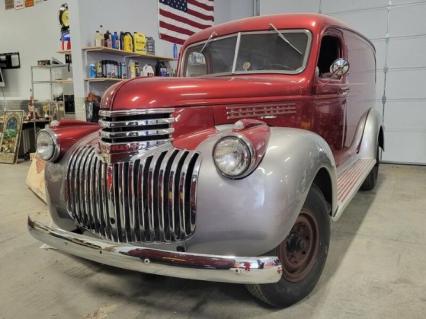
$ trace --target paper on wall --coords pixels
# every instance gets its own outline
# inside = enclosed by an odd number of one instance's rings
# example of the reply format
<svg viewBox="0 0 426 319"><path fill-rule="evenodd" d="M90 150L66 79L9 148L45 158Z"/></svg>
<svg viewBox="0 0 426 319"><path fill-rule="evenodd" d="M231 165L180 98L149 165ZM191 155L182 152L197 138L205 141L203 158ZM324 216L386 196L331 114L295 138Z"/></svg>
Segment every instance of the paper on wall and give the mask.
<svg viewBox="0 0 426 319"><path fill-rule="evenodd" d="M25 0L14 0L14 6L16 10L25 8Z"/></svg>

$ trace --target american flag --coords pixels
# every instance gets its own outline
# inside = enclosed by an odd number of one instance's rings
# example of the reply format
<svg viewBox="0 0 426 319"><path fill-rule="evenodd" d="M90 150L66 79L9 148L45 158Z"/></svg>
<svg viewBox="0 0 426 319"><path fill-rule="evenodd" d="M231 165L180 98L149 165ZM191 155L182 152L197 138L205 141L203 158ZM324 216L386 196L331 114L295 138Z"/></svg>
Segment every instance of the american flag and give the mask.
<svg viewBox="0 0 426 319"><path fill-rule="evenodd" d="M186 39L194 33L203 29L210 27L214 22L214 0L159 0L159 28L160 38L167 41L178 44L183 44Z"/></svg>

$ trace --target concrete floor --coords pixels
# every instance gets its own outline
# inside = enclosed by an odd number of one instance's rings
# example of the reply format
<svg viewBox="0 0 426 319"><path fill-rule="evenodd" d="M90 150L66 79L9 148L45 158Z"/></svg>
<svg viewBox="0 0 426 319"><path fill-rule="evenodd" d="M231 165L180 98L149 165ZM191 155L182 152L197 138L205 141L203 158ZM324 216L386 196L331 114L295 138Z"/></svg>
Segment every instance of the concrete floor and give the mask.
<svg viewBox="0 0 426 319"><path fill-rule="evenodd" d="M23 185L29 164L0 165L0 318L229 318L426 318L426 167L382 165L377 191L357 195L339 222L333 225L332 238L329 256L325 270L318 285L310 296L298 304L283 310L271 309L256 302L242 286L146 276L135 272L128 272L89 262L53 251L47 251L39 248L41 244L30 237L26 229L26 214L37 214L39 218L49 221L45 205Z"/></svg>

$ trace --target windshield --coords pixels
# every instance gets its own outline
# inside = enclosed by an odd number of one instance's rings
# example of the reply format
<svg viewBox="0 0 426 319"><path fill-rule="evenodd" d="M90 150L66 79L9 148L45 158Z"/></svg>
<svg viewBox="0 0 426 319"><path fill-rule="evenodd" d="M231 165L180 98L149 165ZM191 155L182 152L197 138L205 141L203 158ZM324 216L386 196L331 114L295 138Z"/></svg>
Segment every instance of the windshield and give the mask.
<svg viewBox="0 0 426 319"><path fill-rule="evenodd" d="M274 31L243 33L202 42L198 44L188 47L185 54L183 76L190 77L209 75L216 75L236 73L262 73L275 72L293 74L301 72L305 67L310 44L311 33L306 30L291 30L281 31Z"/></svg>

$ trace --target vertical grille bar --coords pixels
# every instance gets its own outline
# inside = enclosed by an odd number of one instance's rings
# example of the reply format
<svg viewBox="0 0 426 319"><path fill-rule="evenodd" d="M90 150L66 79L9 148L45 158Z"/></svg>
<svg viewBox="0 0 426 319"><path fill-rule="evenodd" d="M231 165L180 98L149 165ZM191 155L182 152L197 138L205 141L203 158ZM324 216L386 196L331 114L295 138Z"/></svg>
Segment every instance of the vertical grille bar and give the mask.
<svg viewBox="0 0 426 319"><path fill-rule="evenodd" d="M159 241L165 242L183 240L192 234L195 230L196 198L196 188L201 160L199 154L191 151L174 149L160 150L149 155L136 157L128 162L122 162L110 164L103 162L92 145L86 145L75 149L70 157L66 179L67 209L79 225L103 237L116 242Z"/></svg>
<svg viewBox="0 0 426 319"><path fill-rule="evenodd" d="M128 242L132 241L130 233L130 226L129 207L131 206L127 200L128 199L129 187L129 182L128 184L129 178L129 167L128 163L122 163L121 170L121 181L122 195L120 198L122 201L122 205L124 218L123 225L125 237L127 242Z"/></svg>
<svg viewBox="0 0 426 319"><path fill-rule="evenodd" d="M144 199L144 191L145 193L144 184L144 171L146 164L146 160L141 160L139 166L139 168L137 180L137 202L138 212L139 228L140 240L143 241L145 240L145 213L144 215L146 201Z"/></svg>
<svg viewBox="0 0 426 319"><path fill-rule="evenodd" d="M89 147L88 149L88 153L87 151L86 156L85 164L83 164L83 180L81 180L81 184L82 182L84 186L84 208L86 219L86 223L93 226L93 220L91 215L90 204L90 186L91 180L89 175L89 171L91 163L92 155L92 151Z"/></svg>
<svg viewBox="0 0 426 319"><path fill-rule="evenodd" d="M170 239L169 220L169 215L168 194L168 185L170 168L176 152L175 150L169 150L165 155L159 171L159 223L160 241L169 241Z"/></svg>
<svg viewBox="0 0 426 319"><path fill-rule="evenodd" d="M196 215L197 207L196 205L197 201L197 189L198 179L201 163L201 158L198 153L197 155L196 153L196 160L194 164L194 168L192 172L190 187L190 233L192 234L195 230Z"/></svg>
<svg viewBox="0 0 426 319"><path fill-rule="evenodd" d="M152 159L148 169L148 210L148 223L149 241L153 241L155 237L155 227L156 201L155 197L156 193L155 189L156 185L155 176L155 171L158 160L162 154L155 154Z"/></svg>
<svg viewBox="0 0 426 319"><path fill-rule="evenodd" d="M177 214L175 202L175 197L174 195L176 191L175 188L175 183L176 171L178 167L178 163L182 157L182 155L185 153L179 152L176 156L171 167L168 184L169 217L169 230L172 236L171 240L176 240L176 232L175 215Z"/></svg>
<svg viewBox="0 0 426 319"><path fill-rule="evenodd" d="M82 153L84 153L84 148L82 148L77 151L77 153L72 169L72 177L71 182L73 186L73 193L74 211L72 211L78 223L82 222L80 216L79 194L80 190L79 183L78 185L79 175L79 164L82 158Z"/></svg>
<svg viewBox="0 0 426 319"><path fill-rule="evenodd" d="M94 170L95 182L94 181L95 194L94 201L98 217L99 223L99 232L101 236L106 237L106 226L102 208L103 208L101 204L103 199L101 193L101 188L100 177L101 173L102 165L99 159L97 158L96 158Z"/></svg>
<svg viewBox="0 0 426 319"><path fill-rule="evenodd" d="M87 159L87 155L89 148L85 147L82 152L81 156L79 159L77 166L77 178L74 183L81 185L84 180L84 166ZM83 183L83 187L79 186L78 199L78 207L79 217L82 223L86 224L87 222L87 217L85 211L85 200L84 196L85 186Z"/></svg>
<svg viewBox="0 0 426 319"><path fill-rule="evenodd" d="M128 190L127 198L129 210L129 241L138 241L137 237L136 224L137 213L135 208L136 204L135 179L135 170L138 166L135 162L131 161L128 168L129 176L127 181L129 189Z"/></svg>
<svg viewBox="0 0 426 319"><path fill-rule="evenodd" d="M186 175L191 158L190 156L186 156L186 157L182 165L182 166L179 177L178 195L179 199L179 224L180 236L184 237L186 233L186 228L187 218L185 206L186 200L185 188L187 175L186 177Z"/></svg>

